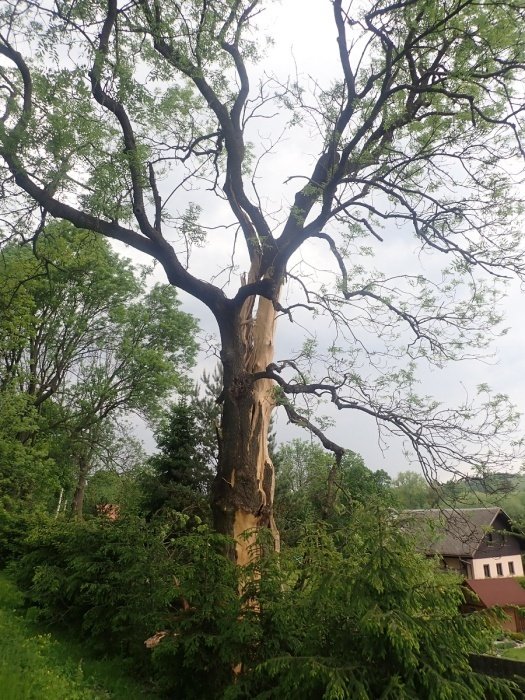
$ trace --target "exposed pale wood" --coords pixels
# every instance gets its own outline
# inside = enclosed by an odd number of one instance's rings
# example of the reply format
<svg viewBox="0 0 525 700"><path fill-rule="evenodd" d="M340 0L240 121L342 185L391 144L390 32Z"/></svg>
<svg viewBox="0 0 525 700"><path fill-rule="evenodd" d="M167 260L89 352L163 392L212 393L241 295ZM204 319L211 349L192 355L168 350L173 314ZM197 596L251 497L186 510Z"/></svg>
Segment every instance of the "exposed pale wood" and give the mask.
<svg viewBox="0 0 525 700"><path fill-rule="evenodd" d="M273 515L273 501L275 486L275 474L268 448L268 437L272 412L275 406L274 392L275 386L274 381L265 379L252 384L250 400L251 407L248 425L248 444L252 446L250 457L253 462L250 467L253 471L257 485L259 506L257 512L238 506L233 519L233 535L236 541L236 560L239 565L248 564L257 553L255 542L258 529L262 527L268 527L273 534L276 550L280 548L279 534ZM255 314L253 316L254 298L250 297L244 303L241 311L244 352L244 369L249 374L263 371L274 359L275 346L274 344L276 317L274 302L260 296ZM235 486L235 468L231 485Z"/></svg>

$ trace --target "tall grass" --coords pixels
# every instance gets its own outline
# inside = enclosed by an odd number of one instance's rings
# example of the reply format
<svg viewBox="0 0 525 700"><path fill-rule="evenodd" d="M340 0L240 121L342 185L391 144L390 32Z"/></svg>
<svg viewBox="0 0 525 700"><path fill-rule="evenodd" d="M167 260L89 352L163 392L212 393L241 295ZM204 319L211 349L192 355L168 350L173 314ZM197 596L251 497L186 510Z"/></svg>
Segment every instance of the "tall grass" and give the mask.
<svg viewBox="0 0 525 700"><path fill-rule="evenodd" d="M43 633L20 612L21 596L12 583L4 576L0 576L0 697L4 700L130 700L157 697L125 675L120 660L96 660L85 656L80 645L73 640L53 637L50 633Z"/></svg>

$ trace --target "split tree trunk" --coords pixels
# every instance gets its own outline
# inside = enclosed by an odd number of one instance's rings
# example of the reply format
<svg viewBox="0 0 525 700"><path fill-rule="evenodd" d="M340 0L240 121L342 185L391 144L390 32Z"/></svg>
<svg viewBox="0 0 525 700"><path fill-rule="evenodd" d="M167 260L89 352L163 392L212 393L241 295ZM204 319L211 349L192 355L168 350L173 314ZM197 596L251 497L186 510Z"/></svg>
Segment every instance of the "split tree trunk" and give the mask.
<svg viewBox="0 0 525 700"><path fill-rule="evenodd" d="M257 532L262 528L270 529L274 538L275 548L279 550L279 534L273 517L273 503L275 484L274 468L268 452L268 438L271 414L275 404L273 381L267 380L252 381L252 373L264 371L274 358L275 309L272 302L260 296L257 311L253 317L253 298L247 300L240 312L235 314L221 330L223 347L221 356L224 370L224 387L218 471L214 484L212 501L215 529L234 538L236 543L232 556L239 565L248 564L257 554L254 547Z"/></svg>

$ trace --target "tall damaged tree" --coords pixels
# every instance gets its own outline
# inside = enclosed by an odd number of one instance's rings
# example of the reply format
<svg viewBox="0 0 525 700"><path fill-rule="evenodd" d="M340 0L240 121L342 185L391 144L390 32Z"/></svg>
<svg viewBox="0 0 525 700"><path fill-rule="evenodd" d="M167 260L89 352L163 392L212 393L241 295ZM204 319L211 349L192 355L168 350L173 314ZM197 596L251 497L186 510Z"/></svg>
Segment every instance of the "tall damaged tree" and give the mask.
<svg viewBox="0 0 525 700"><path fill-rule="evenodd" d="M523 156L522 144L525 10L515 2L475 0L378 0L358 5L335 0L325 6L333 16L340 72L327 84L299 76L292 81L262 71L262 38L254 33L265 6L278 17L278 9L262 0L138 0L129 3L116 0L5 0L1 9L0 56L2 112L0 134L5 215L14 235L28 235L52 216L131 246L161 262L169 282L209 307L219 328L224 379L219 465L214 487L213 506L216 529L238 538L236 557L241 564L249 558L249 541L238 537L243 531L269 527L279 540L272 513L274 474L267 446L270 414L281 403L289 419L311 429L338 458L343 452L296 402L300 397L329 399L339 409L361 412L409 444L429 478L442 468L452 472L509 463L510 454L501 450L516 422L511 405L500 395L452 410L415 393L416 369L473 354L473 349L483 347L496 321L494 281L509 274L523 275L518 199L510 181ZM275 316L304 326L307 314L327 314L326 348L309 342L302 354L275 362ZM403 273L380 274L366 260L367 249L397 248L406 262ZM299 134L313 157L293 164L277 133ZM226 260L209 282L200 279L199 255L209 249ZM276 194L272 176L258 178L279 151L289 164ZM433 253L426 278L408 253L410 239L421 257ZM247 272L236 289L233 274L239 266ZM203 193L196 205L186 192L198 189ZM438 256L448 267L436 272ZM259 130L273 124L267 139Z"/></svg>

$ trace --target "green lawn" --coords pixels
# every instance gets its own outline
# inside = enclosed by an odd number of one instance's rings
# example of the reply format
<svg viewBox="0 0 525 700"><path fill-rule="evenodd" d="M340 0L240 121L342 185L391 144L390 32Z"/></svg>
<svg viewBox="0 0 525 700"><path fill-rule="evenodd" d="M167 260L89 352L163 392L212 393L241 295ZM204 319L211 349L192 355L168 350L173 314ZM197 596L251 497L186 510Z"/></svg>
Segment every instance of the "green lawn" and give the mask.
<svg viewBox="0 0 525 700"><path fill-rule="evenodd" d="M91 658L76 641L55 638L27 620L19 609L22 598L12 583L5 576L0 576L0 697L4 700L133 700L159 698L124 674L121 660L104 661Z"/></svg>
<svg viewBox="0 0 525 700"><path fill-rule="evenodd" d="M506 658L512 659L514 660L525 661L525 646L521 647L518 647L505 650L502 652L502 656Z"/></svg>

